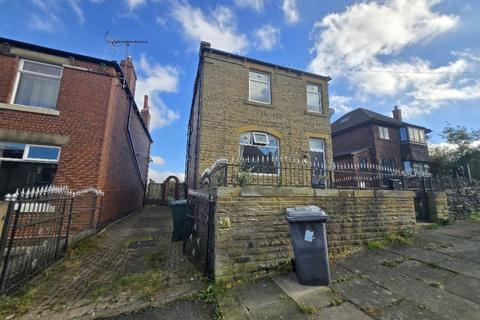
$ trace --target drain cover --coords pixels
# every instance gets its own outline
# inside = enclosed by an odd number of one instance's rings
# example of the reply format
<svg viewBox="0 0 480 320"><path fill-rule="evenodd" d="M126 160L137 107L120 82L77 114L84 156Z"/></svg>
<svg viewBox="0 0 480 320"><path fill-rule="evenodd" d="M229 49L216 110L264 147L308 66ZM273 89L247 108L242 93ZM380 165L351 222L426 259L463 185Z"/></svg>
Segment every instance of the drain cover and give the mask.
<svg viewBox="0 0 480 320"><path fill-rule="evenodd" d="M142 241L137 241L129 244L128 249L146 248L158 246L159 243L158 240L146 240Z"/></svg>

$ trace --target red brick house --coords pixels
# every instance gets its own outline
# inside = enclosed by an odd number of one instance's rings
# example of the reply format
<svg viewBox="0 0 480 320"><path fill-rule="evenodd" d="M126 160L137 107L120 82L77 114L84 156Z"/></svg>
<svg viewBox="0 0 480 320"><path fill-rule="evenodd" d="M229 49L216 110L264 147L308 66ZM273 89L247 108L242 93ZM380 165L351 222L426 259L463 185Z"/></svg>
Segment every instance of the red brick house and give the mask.
<svg viewBox="0 0 480 320"><path fill-rule="evenodd" d="M351 111L332 123L332 137L334 160L338 162L355 164L361 166L367 163L379 164L386 167L393 168L415 174L427 174L429 169L429 158L426 135L430 130L424 127L404 122L399 108L395 107L393 111L393 118L362 108Z"/></svg>
<svg viewBox="0 0 480 320"><path fill-rule="evenodd" d="M0 37L0 146L0 197L20 187L54 184L76 188L90 186L98 188L105 192L100 218L100 223L106 223L141 207L144 199L147 181L150 146L152 142L148 129L149 122L148 101L146 96L144 109L140 111L134 101L136 75L131 59L119 63L39 46Z"/></svg>

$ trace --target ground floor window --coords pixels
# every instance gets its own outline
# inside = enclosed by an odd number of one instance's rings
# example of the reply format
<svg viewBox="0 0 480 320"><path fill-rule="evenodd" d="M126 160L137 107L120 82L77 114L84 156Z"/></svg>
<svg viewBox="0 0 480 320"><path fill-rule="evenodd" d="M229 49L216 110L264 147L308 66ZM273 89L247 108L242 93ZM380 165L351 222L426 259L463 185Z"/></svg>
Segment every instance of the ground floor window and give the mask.
<svg viewBox="0 0 480 320"><path fill-rule="evenodd" d="M404 170L406 174L423 176L429 174L429 166L428 164L423 162L409 161L404 161Z"/></svg>
<svg viewBox="0 0 480 320"><path fill-rule="evenodd" d="M275 137L266 133L256 132L245 132L240 137L240 158L244 164L244 169L249 169L252 173L269 174L279 174L279 140Z"/></svg>
<svg viewBox="0 0 480 320"><path fill-rule="evenodd" d="M326 187L326 180L325 175L326 177L325 158L325 143L324 139L310 138L309 142L309 146L310 156L312 168L312 186L317 187Z"/></svg>
<svg viewBox="0 0 480 320"><path fill-rule="evenodd" d="M0 141L0 198L6 194L15 192L17 188L34 187L52 184L54 180L60 153L60 147L28 144L9 142L4 142Z"/></svg>

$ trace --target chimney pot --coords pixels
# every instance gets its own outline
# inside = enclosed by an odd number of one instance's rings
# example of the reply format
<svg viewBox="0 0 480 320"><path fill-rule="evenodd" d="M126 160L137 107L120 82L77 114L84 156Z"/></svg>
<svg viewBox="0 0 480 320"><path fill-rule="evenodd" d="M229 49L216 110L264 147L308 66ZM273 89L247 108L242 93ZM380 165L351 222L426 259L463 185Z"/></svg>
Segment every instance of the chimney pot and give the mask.
<svg viewBox="0 0 480 320"><path fill-rule="evenodd" d="M394 106L394 110L392 111L393 115L393 118L396 120L402 121L402 115L401 110L398 106Z"/></svg>
<svg viewBox="0 0 480 320"><path fill-rule="evenodd" d="M205 41L201 41L200 47L201 45L202 49L204 47L210 48L211 46L211 44L209 42Z"/></svg>
<svg viewBox="0 0 480 320"><path fill-rule="evenodd" d="M149 107L149 100L148 102L149 98L148 95L144 95L144 100L143 109L147 109L148 111Z"/></svg>

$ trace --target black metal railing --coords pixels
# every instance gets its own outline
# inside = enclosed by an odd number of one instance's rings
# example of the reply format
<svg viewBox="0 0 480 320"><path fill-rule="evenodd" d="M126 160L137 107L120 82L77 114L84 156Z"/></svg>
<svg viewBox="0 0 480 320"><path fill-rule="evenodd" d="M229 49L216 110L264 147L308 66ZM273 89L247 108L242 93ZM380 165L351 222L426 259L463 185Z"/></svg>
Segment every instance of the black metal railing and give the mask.
<svg viewBox="0 0 480 320"><path fill-rule="evenodd" d="M318 162L312 162L306 158L302 159L293 159L283 158L272 161L270 157L266 160L261 157L232 161L228 161L224 159L217 160L211 168L204 171L200 182L201 188L231 185L235 186L256 185L285 186L292 186L322 188L384 189L416 190L425 188L429 190L441 189L436 180L429 175L417 175L390 167L369 163L361 165L357 165L346 163L335 163L330 167Z"/></svg>
<svg viewBox="0 0 480 320"><path fill-rule="evenodd" d="M25 189L5 196L5 200L8 205L0 237L0 294L17 286L63 256L69 246L82 239L96 232L97 221L101 205L103 193L93 187L74 192L65 187L51 186L46 186L39 188Z"/></svg>

